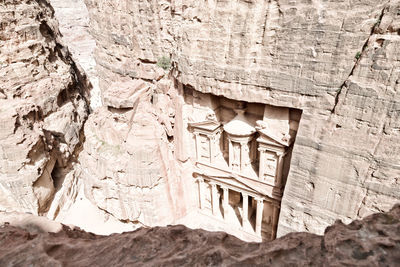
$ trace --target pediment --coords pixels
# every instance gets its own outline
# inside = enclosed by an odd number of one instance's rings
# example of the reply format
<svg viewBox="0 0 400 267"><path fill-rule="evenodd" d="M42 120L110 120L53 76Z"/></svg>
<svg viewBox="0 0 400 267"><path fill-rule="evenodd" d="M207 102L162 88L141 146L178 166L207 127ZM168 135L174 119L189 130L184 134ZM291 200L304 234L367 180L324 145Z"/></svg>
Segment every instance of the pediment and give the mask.
<svg viewBox="0 0 400 267"><path fill-rule="evenodd" d="M265 194L265 192L261 192L264 190L257 189L257 185L256 182L253 186L253 183L247 179L242 178L238 175L232 175L232 173L229 173L225 171L216 169L209 168L205 167L207 168L199 168L196 172L204 176L212 178L212 179L232 186L238 188L240 188L246 191L249 191L255 194Z"/></svg>
<svg viewBox="0 0 400 267"><path fill-rule="evenodd" d="M275 136L271 134L266 131L261 130L260 131L259 130L260 136L257 140L258 142L265 143L281 147L285 147L289 146L289 143L286 141L281 140Z"/></svg>
<svg viewBox="0 0 400 267"><path fill-rule="evenodd" d="M199 122L189 123L189 126L195 129L199 129L208 131L212 132L218 129L221 125L221 124L215 121L210 120L206 120L206 121Z"/></svg>
<svg viewBox="0 0 400 267"><path fill-rule="evenodd" d="M210 180L214 180L220 183L225 184L234 188L239 189L246 191L250 194L265 196L272 198L274 188L273 186L259 181L252 178L245 177L238 174L232 173L228 171L210 166L204 164L198 163L199 164L194 172L199 175L203 176L205 178L209 178Z"/></svg>
<svg viewBox="0 0 400 267"><path fill-rule="evenodd" d="M218 176L213 176L212 178L218 181L231 185L235 187L240 188L246 191L249 191L255 194L263 194L261 191L256 189L256 188L249 186L249 184L245 182L240 180L240 178L236 178L231 176L224 177Z"/></svg>

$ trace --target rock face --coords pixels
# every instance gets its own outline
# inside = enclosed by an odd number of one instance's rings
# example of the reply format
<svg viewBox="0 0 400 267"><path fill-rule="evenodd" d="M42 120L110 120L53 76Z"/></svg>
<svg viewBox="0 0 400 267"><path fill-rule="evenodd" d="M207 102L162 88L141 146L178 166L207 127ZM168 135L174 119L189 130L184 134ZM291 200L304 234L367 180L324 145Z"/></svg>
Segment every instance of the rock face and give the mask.
<svg viewBox="0 0 400 267"><path fill-rule="evenodd" d="M177 171L168 138L168 131L172 128L169 120L163 121L161 114L170 108L171 100L168 98L155 100L157 95L153 92L158 88L151 83L136 80L123 79L114 83L104 94L103 103L108 106L98 109L89 117L84 130L86 139L79 160L83 170L81 177L85 185L85 194L89 200L101 209L124 222L150 226L159 225L166 225L173 222L184 214L186 205L184 199L190 198L190 189L184 190L186 186L190 186Z"/></svg>
<svg viewBox="0 0 400 267"><path fill-rule="evenodd" d="M101 106L101 100L98 82L98 80L95 69L96 63L94 59L94 52L96 45L94 38L89 34L89 16L87 8L82 0L72 0L68 1L58 0L49 0L48 2L51 4L55 11L55 16L59 23L59 28L64 42L68 47L75 62L76 62L83 68L91 83L90 98L90 107L94 109Z"/></svg>
<svg viewBox="0 0 400 267"><path fill-rule="evenodd" d="M45 1L24 1L6 0L0 4L1 22L0 40L0 211L24 211L43 215L52 209L56 211L58 204L53 201L56 191L60 199L74 193L75 179L74 161L82 140L82 128L88 114L86 101L87 85L85 78L70 57L68 50L60 42L57 22L54 18L54 9Z"/></svg>
<svg viewBox="0 0 400 267"><path fill-rule="evenodd" d="M104 93L116 82L125 79L143 79L157 87L159 77L154 63L163 56L171 57L173 78L178 97L173 99L174 119L174 157L185 163L188 157L180 152L184 146L179 131L184 113L179 86L236 100L280 106L302 110L302 114L283 196L278 226L278 236L293 231L306 231L320 233L337 218L347 221L364 217L376 211L386 211L400 199L400 146L399 116L400 112L399 77L399 1L323 1L209 1L205 4L198 1L129 1L85 0L91 19L91 31L97 42L96 60L99 72L101 89Z"/></svg>
<svg viewBox="0 0 400 267"><path fill-rule="evenodd" d="M214 215L221 212L212 207L224 207L223 217L229 205L244 218L248 215L259 235L261 224L272 224L267 236L276 237L295 230L320 233L338 218L346 222L364 217L376 211L386 211L400 199L400 125L399 0L325 1L209 1L205 4L198 1L131 1L85 0L90 16L90 31L98 46L95 53L100 91L92 90L92 113L82 131L88 112L89 84L61 42L53 9L46 1L19 1L5 0L0 5L0 176L0 211L24 211L59 219L71 217L67 206L84 194L94 209L112 217L111 228L117 223L127 223L129 227L163 225L181 221L191 226L202 226L206 217L196 212L202 199ZM193 178L210 170L197 168L194 158L198 147L208 160L217 158L211 147L220 145L214 138L196 144L190 128L201 120L216 121L235 143L233 149L234 164L228 163L238 173L255 165L263 166L255 177L270 173L276 197L272 207L256 194L248 195L209 182L204 199ZM94 42L88 35L87 12L82 1L51 0L57 11L65 41L69 43L75 59L83 65L95 87L93 52ZM264 135L264 145L272 135L286 148L278 162L273 154L269 165L262 165L252 141ZM243 134L230 129L235 118L251 130L243 145L236 137ZM223 161L230 152L226 141L218 152ZM217 181L225 174L212 169L211 174ZM235 117L236 104L242 107L242 117ZM222 229L216 224L204 229ZM274 164L280 166L274 177ZM265 149L263 157L271 156Z"/></svg>
<svg viewBox="0 0 400 267"><path fill-rule="evenodd" d="M400 205L387 213L370 215L362 221L355 221L348 225L338 222L326 229L324 237L308 233L292 233L271 242L257 243L247 243L221 232L207 232L203 230L192 230L180 225L174 226L149 228L142 228L134 232L104 236L98 236L78 230L72 230L66 227L57 233L43 233L44 226L42 222L31 220L31 224L22 225L23 229L8 225L0 227L0 266L24 266L28 265L41 266L267 266L396 266L400 260L398 252L400 248ZM53 225L50 230L57 228Z"/></svg>

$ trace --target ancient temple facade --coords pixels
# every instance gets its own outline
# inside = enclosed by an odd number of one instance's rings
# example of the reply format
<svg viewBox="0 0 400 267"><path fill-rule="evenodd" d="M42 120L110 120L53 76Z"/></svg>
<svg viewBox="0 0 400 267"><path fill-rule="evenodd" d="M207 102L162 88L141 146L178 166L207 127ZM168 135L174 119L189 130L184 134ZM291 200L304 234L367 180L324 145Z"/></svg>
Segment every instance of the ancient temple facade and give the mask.
<svg viewBox="0 0 400 267"><path fill-rule="evenodd" d="M187 104L186 118L189 144L192 148L191 158L194 165L193 177L197 184L198 211L213 218L221 224L238 229L255 240L270 240L275 239L282 195L290 163L290 157L300 118L301 112L283 107L275 107L263 104L242 102L197 92L193 90L185 90L185 100Z"/></svg>

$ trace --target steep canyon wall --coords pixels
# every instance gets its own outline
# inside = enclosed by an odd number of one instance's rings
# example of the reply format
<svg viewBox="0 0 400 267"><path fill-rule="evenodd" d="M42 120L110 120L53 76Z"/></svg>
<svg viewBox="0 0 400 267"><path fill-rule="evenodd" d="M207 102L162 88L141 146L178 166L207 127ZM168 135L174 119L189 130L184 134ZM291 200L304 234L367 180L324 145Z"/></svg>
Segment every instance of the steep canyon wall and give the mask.
<svg viewBox="0 0 400 267"><path fill-rule="evenodd" d="M91 17L90 30L97 43L95 55L103 94L117 82L141 78L163 97L168 90L156 89L161 78L155 63L163 56L172 58L171 76L162 78L175 81L170 86L175 97L167 97L175 114L173 135L165 129L165 137L174 135L174 156L184 163L187 157L179 140L182 109L182 98L179 87L189 87L199 91L234 99L299 109L303 112L292 156L290 170L283 198L278 228L278 236L293 231L306 231L320 233L337 218L347 221L363 217L373 212L387 210L399 200L400 154L399 36L400 4L398 0L329 1L309 0L231 1L131 1L85 0Z"/></svg>
<svg viewBox="0 0 400 267"><path fill-rule="evenodd" d="M320 233L338 218L348 222L378 211L388 211L400 198L400 76L400 0L329 1L315 0L193 1L136 1L84 0L88 10L81 1L72 1L70 5L57 0L51 1L57 12L45 1L20 1L0 0L1 19L0 48L0 211L23 211L55 218L64 209L63 218L68 217L68 206L75 203L80 190L103 215L119 222L135 227L194 222L197 217L179 221L197 207L196 185L193 178L192 149L185 140L190 113L185 100L184 91L196 91L230 99L297 109L302 113L282 201L278 227L278 237L294 230ZM162 69L157 63L162 58L170 58L172 64ZM90 77L91 85L73 59L81 64ZM55 16L61 21L62 42ZM87 99L91 99L92 114L87 119L89 108ZM67 41L72 53L72 58L62 41ZM87 11L90 17L90 27L87 26ZM86 210L78 205L71 209ZM93 62L94 39L96 45Z"/></svg>
<svg viewBox="0 0 400 267"><path fill-rule="evenodd" d="M59 23L59 28L64 42L68 47L75 62L77 62L84 70L90 81L90 106L93 110L101 105L101 98L99 90L98 81L95 68L96 64L94 57L94 50L96 46L95 40L89 33L89 15L86 6L82 0L72 0L68 1L56 0L47 1L51 4L55 11L54 17L55 16Z"/></svg>
<svg viewBox="0 0 400 267"><path fill-rule="evenodd" d="M8 0L0 2L0 114L0 211L23 211L38 214L56 213L59 207L69 201L57 201L61 199L72 199L76 193L78 170L76 166L78 153L81 148L83 137L82 130L88 114L88 106L86 100L88 93L88 82L78 66L73 62L68 51L59 38L58 23L54 17L54 9L45 1L21 1Z"/></svg>

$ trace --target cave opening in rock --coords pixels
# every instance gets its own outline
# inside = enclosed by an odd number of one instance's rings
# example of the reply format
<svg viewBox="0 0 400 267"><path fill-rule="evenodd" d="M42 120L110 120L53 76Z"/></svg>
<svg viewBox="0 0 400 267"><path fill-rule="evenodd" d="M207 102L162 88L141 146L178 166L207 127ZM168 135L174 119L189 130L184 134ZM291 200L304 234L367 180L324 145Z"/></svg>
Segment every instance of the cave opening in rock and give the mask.
<svg viewBox="0 0 400 267"><path fill-rule="evenodd" d="M51 173L51 179L52 177L54 187L56 192L61 188L65 178L64 171L64 169L57 160L55 164Z"/></svg>
<svg viewBox="0 0 400 267"><path fill-rule="evenodd" d="M200 213L213 216L221 223L223 229L236 234L239 231L255 240L270 240L275 239L282 195L290 167L291 155L302 112L295 108L273 106L266 104L233 100L225 97L202 93L185 87L184 92L185 105L183 115L183 119L187 124L186 132L183 140L190 149L189 153L195 167L193 174L198 184L198 207Z"/></svg>

